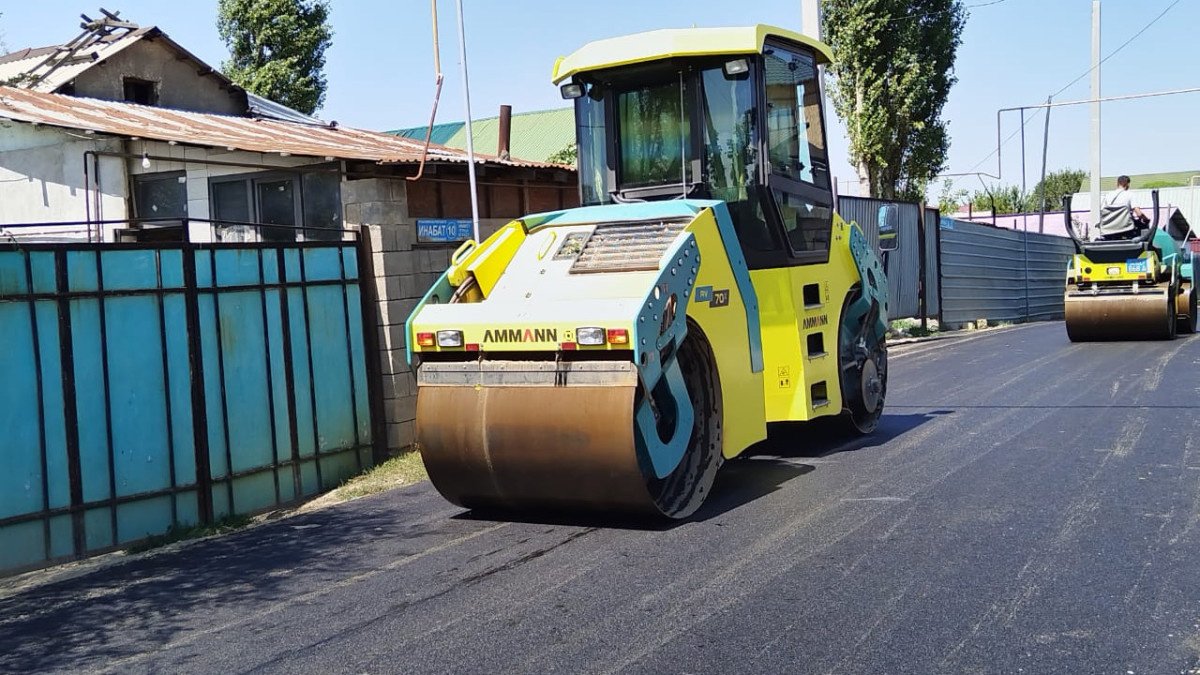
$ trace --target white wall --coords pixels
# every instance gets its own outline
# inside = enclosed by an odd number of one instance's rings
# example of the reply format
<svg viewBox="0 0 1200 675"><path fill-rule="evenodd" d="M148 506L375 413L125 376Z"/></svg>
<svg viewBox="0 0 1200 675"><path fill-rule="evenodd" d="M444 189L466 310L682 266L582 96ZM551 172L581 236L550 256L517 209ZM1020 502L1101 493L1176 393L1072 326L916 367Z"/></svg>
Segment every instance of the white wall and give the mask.
<svg viewBox="0 0 1200 675"><path fill-rule="evenodd" d="M92 138L80 133L0 119L0 224L84 221L87 215L87 200L84 189L84 152L90 150L117 151L121 149L119 139ZM92 213L93 218L120 219L127 217L127 178L120 158L100 157L100 214Z"/></svg>

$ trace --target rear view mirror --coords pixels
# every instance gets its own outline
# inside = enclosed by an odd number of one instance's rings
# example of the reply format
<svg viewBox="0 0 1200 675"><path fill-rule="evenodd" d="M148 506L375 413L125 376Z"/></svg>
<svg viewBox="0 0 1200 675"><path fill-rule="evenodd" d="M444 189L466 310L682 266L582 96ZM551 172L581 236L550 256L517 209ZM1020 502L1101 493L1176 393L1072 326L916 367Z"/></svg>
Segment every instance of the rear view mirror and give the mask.
<svg viewBox="0 0 1200 675"><path fill-rule="evenodd" d="M879 238L879 247L881 251L895 251L898 245L899 213L897 205L887 204L879 207L877 219Z"/></svg>

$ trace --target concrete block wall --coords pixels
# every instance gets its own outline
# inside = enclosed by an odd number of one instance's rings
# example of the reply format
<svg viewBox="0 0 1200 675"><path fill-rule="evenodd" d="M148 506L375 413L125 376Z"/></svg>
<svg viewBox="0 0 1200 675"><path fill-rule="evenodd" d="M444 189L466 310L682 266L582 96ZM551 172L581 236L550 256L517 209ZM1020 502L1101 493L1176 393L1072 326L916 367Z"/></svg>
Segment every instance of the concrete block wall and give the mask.
<svg viewBox="0 0 1200 675"><path fill-rule="evenodd" d="M416 243L416 219L409 216L406 192L407 182L402 178L371 178L344 181L342 185L343 214L348 227L359 229L368 244L374 277L381 385L388 451L394 452L410 447L414 441L416 398L416 381L407 363L405 322L420 300L446 269L456 246L450 245L433 247ZM481 238L485 238L509 221L501 219L480 219Z"/></svg>

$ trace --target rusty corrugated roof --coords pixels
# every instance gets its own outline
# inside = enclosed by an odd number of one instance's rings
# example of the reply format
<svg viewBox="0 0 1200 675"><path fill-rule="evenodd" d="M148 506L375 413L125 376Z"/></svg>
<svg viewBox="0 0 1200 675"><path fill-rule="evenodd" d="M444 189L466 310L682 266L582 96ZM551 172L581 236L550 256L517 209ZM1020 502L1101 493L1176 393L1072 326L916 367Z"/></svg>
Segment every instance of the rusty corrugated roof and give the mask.
<svg viewBox="0 0 1200 675"><path fill-rule="evenodd" d="M136 138L263 153L344 159L370 160L383 163L415 163L421 160L422 144L400 136L345 127L318 126L270 120L191 112L31 91L12 87L0 87L0 118L23 122ZM431 145L428 160L438 162L467 162L466 152L454 149ZM542 168L564 168L558 165L534 162L500 160L492 156L476 154L476 162L512 166Z"/></svg>

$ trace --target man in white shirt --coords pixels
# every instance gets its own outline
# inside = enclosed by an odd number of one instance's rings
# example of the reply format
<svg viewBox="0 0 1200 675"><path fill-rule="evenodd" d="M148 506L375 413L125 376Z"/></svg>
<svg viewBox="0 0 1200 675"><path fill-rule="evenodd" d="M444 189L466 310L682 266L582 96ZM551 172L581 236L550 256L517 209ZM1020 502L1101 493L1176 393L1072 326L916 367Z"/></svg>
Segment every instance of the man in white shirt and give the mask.
<svg viewBox="0 0 1200 675"><path fill-rule="evenodd" d="M1130 178L1124 174L1117 178L1118 189L1109 195L1102 206L1100 214L1100 222L1096 228L1097 238L1107 240L1132 238L1136 236L1138 225L1150 221L1140 209L1132 204L1132 196L1129 191L1130 183Z"/></svg>

